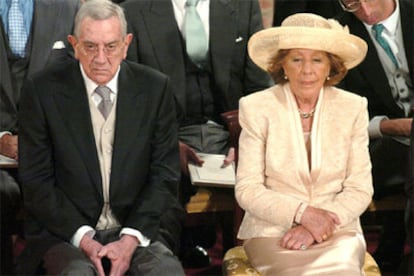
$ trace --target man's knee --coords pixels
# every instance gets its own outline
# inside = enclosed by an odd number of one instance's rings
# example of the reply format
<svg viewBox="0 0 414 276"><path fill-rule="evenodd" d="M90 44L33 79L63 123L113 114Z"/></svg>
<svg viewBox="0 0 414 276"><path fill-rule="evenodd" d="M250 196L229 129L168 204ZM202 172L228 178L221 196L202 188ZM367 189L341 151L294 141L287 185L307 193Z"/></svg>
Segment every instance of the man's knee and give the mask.
<svg viewBox="0 0 414 276"><path fill-rule="evenodd" d="M65 268L64 268L60 275L65 276L93 276L97 275L97 272L92 263L89 263L85 261L81 260L75 260L68 264L69 265Z"/></svg>
<svg viewBox="0 0 414 276"><path fill-rule="evenodd" d="M184 271L179 260L172 252L172 251L160 242L153 242L149 247L145 248L141 248L137 250L131 263L130 270L130 275L185 275Z"/></svg>

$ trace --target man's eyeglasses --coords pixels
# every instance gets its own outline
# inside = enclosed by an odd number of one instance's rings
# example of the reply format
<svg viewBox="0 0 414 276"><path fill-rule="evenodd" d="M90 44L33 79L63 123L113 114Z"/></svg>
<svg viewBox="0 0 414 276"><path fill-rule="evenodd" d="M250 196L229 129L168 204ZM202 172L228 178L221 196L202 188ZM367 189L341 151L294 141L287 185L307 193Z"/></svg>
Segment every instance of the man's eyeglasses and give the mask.
<svg viewBox="0 0 414 276"><path fill-rule="evenodd" d="M103 51L106 57L111 57L115 56L119 54L122 48L123 42L114 42L103 46ZM99 50L99 45L93 43L87 42L83 42L85 43L80 43L78 44L80 49L82 50L84 54L90 57L94 57L98 54Z"/></svg>
<svg viewBox="0 0 414 276"><path fill-rule="evenodd" d="M377 1L375 0L338 0L343 10L349 12L355 12L359 10L361 6L361 2L369 3Z"/></svg>

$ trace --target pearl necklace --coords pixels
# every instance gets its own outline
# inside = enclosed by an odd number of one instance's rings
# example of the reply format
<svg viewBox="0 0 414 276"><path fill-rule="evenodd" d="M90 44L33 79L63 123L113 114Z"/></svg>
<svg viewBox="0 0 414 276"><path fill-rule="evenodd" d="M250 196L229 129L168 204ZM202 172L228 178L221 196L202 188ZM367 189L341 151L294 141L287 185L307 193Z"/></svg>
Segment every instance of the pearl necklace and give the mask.
<svg viewBox="0 0 414 276"><path fill-rule="evenodd" d="M307 119L313 117L315 110L316 109L314 109L309 112L303 112L302 110L298 109L299 114L302 119Z"/></svg>

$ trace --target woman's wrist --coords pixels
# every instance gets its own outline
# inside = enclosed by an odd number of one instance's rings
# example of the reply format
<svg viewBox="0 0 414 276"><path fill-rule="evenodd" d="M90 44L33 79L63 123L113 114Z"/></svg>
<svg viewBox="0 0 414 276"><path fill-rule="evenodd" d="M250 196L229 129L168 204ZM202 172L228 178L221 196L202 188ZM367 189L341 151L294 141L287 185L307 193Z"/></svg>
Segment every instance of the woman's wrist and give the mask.
<svg viewBox="0 0 414 276"><path fill-rule="evenodd" d="M297 209L294 219L294 222L297 224L301 224L301 220L304 212L308 206L308 204L304 202L302 202Z"/></svg>

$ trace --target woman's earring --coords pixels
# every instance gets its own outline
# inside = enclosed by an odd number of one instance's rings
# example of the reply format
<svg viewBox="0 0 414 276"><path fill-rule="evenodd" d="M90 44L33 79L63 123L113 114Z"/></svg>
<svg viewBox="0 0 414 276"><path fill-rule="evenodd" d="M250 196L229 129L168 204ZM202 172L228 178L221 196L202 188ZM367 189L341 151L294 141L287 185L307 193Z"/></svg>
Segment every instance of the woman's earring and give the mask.
<svg viewBox="0 0 414 276"><path fill-rule="evenodd" d="M284 75L284 79L287 80L288 80L288 76L286 75Z"/></svg>
<svg viewBox="0 0 414 276"><path fill-rule="evenodd" d="M326 80L329 81L330 80L330 76L327 76Z"/></svg>

